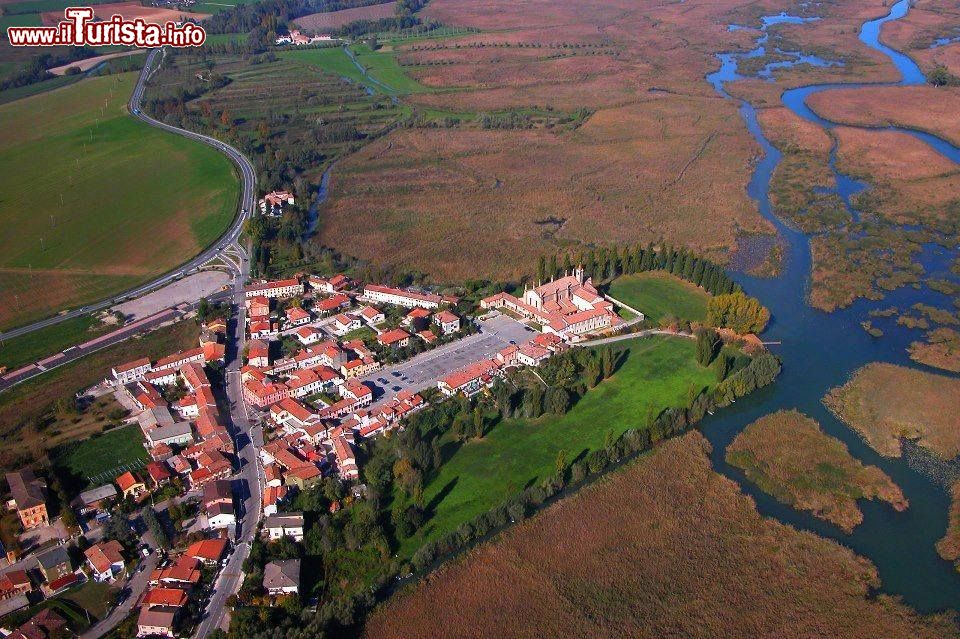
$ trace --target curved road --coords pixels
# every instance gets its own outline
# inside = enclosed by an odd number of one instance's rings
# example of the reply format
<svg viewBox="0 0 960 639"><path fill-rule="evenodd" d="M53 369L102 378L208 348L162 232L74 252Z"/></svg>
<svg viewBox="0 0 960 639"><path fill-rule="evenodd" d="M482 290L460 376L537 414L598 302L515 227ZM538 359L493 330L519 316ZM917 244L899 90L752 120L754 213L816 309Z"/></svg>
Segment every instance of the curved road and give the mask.
<svg viewBox="0 0 960 639"><path fill-rule="evenodd" d="M165 124L143 113L140 108L147 80L154 70L154 64L161 50L154 49L146 60L128 104L130 114L147 124L213 147L231 159L239 170L242 178L242 192L238 214L230 228L212 245L178 268L152 281L102 301L1 333L2 338L7 339L17 337L66 320L110 307L118 300L138 297L173 281L219 255L226 247L237 241L243 229L243 224L253 209L255 196L256 176L252 163L241 153L233 147L211 137ZM245 279L246 273L241 273L241 279Z"/></svg>

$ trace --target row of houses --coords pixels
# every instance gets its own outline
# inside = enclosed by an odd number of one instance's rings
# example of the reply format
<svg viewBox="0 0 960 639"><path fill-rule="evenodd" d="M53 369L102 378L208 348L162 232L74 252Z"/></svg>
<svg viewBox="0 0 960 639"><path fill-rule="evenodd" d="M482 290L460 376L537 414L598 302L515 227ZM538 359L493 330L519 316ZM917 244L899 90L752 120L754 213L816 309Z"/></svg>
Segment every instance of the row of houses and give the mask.
<svg viewBox="0 0 960 639"><path fill-rule="evenodd" d="M179 556L166 562L154 569L149 578L149 585L138 602L137 637L175 637L188 603L201 585L203 566L220 568L225 561L230 543L222 537L199 540L192 544Z"/></svg>
<svg viewBox="0 0 960 639"><path fill-rule="evenodd" d="M453 373L438 381L438 389L445 396L450 397L458 394L470 397L491 386L495 379L504 375L508 368L523 366L537 367L555 354L570 348L558 335L550 333L542 333L523 345L510 345L499 351L494 357L475 362Z"/></svg>

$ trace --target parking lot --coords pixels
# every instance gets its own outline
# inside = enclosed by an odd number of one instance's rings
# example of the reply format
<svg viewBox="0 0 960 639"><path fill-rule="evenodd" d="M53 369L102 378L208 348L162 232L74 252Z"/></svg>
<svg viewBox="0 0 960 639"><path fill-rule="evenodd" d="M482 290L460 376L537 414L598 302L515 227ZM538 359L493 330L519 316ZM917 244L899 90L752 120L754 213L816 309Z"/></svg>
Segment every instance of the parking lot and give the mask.
<svg viewBox="0 0 960 639"><path fill-rule="evenodd" d="M362 379L375 388L376 405L391 398L398 392L405 390L417 391L436 386L437 382L452 373L482 359L490 358L498 351L511 344L523 344L538 334L530 328L505 315L498 315L480 323L480 332L421 354L405 362L386 367Z"/></svg>

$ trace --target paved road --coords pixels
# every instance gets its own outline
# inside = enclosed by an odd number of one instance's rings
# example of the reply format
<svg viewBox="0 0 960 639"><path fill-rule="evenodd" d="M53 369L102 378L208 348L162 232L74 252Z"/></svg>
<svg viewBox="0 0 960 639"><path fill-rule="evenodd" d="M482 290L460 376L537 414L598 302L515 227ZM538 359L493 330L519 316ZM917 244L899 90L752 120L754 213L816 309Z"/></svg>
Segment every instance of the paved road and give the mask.
<svg viewBox="0 0 960 639"><path fill-rule="evenodd" d="M4 339L14 338L67 320L110 307L122 299L134 298L156 289L196 269L217 256L232 243L236 242L242 232L244 223L254 207L256 176L252 163L235 148L211 137L182 129L160 122L143 113L141 107L146 81L153 72L160 50L153 50L148 56L128 105L133 116L150 125L213 147L231 159L239 169L242 179L242 194L237 216L231 226L217 242L178 268L152 281L102 301L2 333Z"/></svg>
<svg viewBox="0 0 960 639"><path fill-rule="evenodd" d="M227 598L238 591L243 580L242 565L247 557L262 514L262 493L265 482L258 452L263 443L263 434L261 428L252 424L241 391L240 370L245 337L245 312L243 288L246 275L249 271L249 261L245 255L240 264L241 276L235 280L233 290L234 317L228 342L226 372L227 386L226 391L230 404L231 432L234 437L239 464L239 469L232 478L240 503L235 549L219 574L206 610L195 634L198 639L205 639L214 629L224 627Z"/></svg>
<svg viewBox="0 0 960 639"><path fill-rule="evenodd" d="M695 336L689 333L678 332L659 329L647 329L632 333L628 333L610 337L584 341L577 344L579 346L596 346L655 335L662 335L694 339Z"/></svg>
<svg viewBox="0 0 960 639"><path fill-rule="evenodd" d="M480 323L480 332L416 356L404 362L386 367L361 379L374 387L377 399L372 406L376 406L390 399L401 390L419 391L436 385L439 380L473 363L492 356L511 343L523 344L538 334L523 324L505 315L499 315Z"/></svg>
<svg viewBox="0 0 960 639"><path fill-rule="evenodd" d="M109 632L118 625L130 614L149 584L149 580L153 571L157 566L159 553L155 551L141 563L143 568L132 577L124 587L130 590L125 600L111 611L109 615L82 634L79 639L98 639Z"/></svg>

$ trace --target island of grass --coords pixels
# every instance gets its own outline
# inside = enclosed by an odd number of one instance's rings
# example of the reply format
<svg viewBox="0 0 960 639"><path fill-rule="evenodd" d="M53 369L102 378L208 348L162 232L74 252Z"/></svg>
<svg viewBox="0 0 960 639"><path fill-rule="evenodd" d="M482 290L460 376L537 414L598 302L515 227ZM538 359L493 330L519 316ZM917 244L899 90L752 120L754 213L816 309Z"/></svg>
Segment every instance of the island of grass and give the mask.
<svg viewBox="0 0 960 639"><path fill-rule="evenodd" d="M960 374L960 332L954 329L945 327L940 327L927 332L925 341L916 341L910 344L908 349L911 359L920 363Z"/></svg>
<svg viewBox="0 0 960 639"><path fill-rule="evenodd" d="M669 273L661 271L646 271L641 273L619 276L610 285L608 294L620 302L641 312L653 322L660 322L674 318L689 321L703 322L706 318L707 306L710 296L706 291Z"/></svg>
<svg viewBox="0 0 960 639"><path fill-rule="evenodd" d="M457 448L423 487L423 502L428 505L430 520L418 533L402 542L401 555L409 555L425 542L439 538L526 488L552 475L561 450L570 463L605 445L606 440L618 437L628 429L642 427L667 408L687 406L696 394L716 383L715 372L696 363L694 341L675 337L655 337L631 341L623 351L623 363L613 376L592 389L563 416L546 415L536 419L508 419L500 422L481 438L466 442L458 448L450 433L441 438L441 446Z"/></svg>
<svg viewBox="0 0 960 639"><path fill-rule="evenodd" d="M953 561L958 571L960 571L960 481L956 481L952 486L951 491L951 497L952 497L948 520L948 527L944 536L937 544L937 550L941 557L949 561Z"/></svg>
<svg viewBox="0 0 960 639"><path fill-rule="evenodd" d="M127 114L126 104L138 76L134 73L125 73L87 79L63 88L0 105L0 172L4 177L0 191L0 221L9 232L0 234L0 330L18 325L118 293L172 269L198 253L223 233L235 216L240 186L231 161L210 147L146 125Z"/></svg>
<svg viewBox="0 0 960 639"><path fill-rule="evenodd" d="M901 491L885 473L875 466L865 466L852 456L842 442L824 433L814 420L796 411L779 411L753 422L739 434L726 451L727 462L743 470L749 480L780 501L797 509L811 511L814 516L829 521L848 533L863 521L863 515L856 503L859 498L884 500L899 511L906 509L908 503Z"/></svg>
<svg viewBox="0 0 960 639"><path fill-rule="evenodd" d="M886 363L872 363L858 370L846 384L830 391L822 401L839 418L863 436L867 443L882 455L896 457L901 455L901 439L913 440L946 461L960 455L960 379L953 378Z"/></svg>
<svg viewBox="0 0 960 639"><path fill-rule="evenodd" d="M694 432L668 441L620 471L562 501L393 597L368 618L363 636L367 639L405 639L530 636L591 638L610 637L777 637L783 639L826 637L944 638L959 636L950 615L922 617L895 598L872 592L880 584L876 568L868 561L836 543L761 516L736 484L712 470L705 438Z"/></svg>

